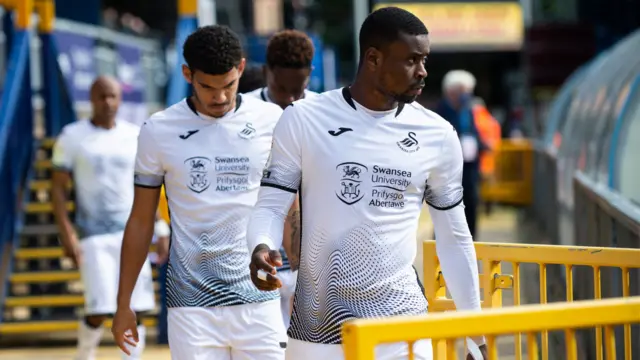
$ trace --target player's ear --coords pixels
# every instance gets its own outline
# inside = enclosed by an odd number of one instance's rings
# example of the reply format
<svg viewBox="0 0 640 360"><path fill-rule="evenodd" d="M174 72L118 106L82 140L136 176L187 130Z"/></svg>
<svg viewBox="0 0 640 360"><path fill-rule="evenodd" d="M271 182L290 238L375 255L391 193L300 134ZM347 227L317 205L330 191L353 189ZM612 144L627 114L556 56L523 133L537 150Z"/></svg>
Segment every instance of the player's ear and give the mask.
<svg viewBox="0 0 640 360"><path fill-rule="evenodd" d="M237 68L240 76L241 76L245 68L246 64L246 59L244 58L242 58Z"/></svg>
<svg viewBox="0 0 640 360"><path fill-rule="evenodd" d="M186 83L192 84L192 78L193 74L190 68L185 64L183 64L182 67L182 72L184 79L188 82Z"/></svg>
<svg viewBox="0 0 640 360"><path fill-rule="evenodd" d="M371 71L374 71L381 65L382 61L382 54L379 50L372 47L371 47L365 51L364 55L364 59L366 67Z"/></svg>

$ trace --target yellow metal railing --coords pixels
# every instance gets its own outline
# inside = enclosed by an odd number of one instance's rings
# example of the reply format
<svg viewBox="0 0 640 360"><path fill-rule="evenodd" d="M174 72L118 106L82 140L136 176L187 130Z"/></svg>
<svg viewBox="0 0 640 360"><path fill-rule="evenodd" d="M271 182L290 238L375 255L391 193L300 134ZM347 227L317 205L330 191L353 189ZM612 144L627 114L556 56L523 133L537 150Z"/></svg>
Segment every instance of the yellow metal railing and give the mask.
<svg viewBox="0 0 640 360"><path fill-rule="evenodd" d="M502 140L491 156L495 156L495 168L494 173L485 177L482 182L480 192L482 200L488 202L494 202L517 205L527 205L532 202L533 194L533 163L534 155L532 143L528 140L523 139L521 140Z"/></svg>
<svg viewBox="0 0 640 360"><path fill-rule="evenodd" d="M498 360L497 336L515 333L527 333L528 349L537 348L537 333L558 330L565 330L566 360L578 360L578 354L575 330L597 326L605 329L606 360L616 360L614 326L622 324L628 325L640 323L640 297L592 301L581 301L570 303L559 303L543 305L528 305L498 309L490 309L480 312L460 312L433 314L419 317L402 317L383 319L360 319L346 323L342 331L345 360L374 360L374 352L376 345L405 342L409 344L408 359L414 359L412 344L419 340L426 339L438 340L451 344L457 339L473 336L486 335L489 354L489 360ZM529 359L535 359L537 355L529 351ZM624 359L631 360L631 353L626 353Z"/></svg>
<svg viewBox="0 0 640 360"><path fill-rule="evenodd" d="M622 296L626 297L630 296L630 269L640 268L640 249L609 248L497 243L475 243L477 259L481 262L482 272L480 276L480 285L484 308L502 307L503 297L502 290L513 290L513 305L517 306L521 305L521 264L536 264L538 268L540 303L545 305L548 299L547 286L547 273L548 265L563 265L565 270L566 298L567 303L573 301L574 284L573 272L576 266L591 267L593 274L594 299L602 299L602 268L612 267L621 269L621 278ZM456 309L453 301L446 296L446 284L436 253L436 241L425 241L423 244L424 284L430 312L439 312ZM624 328L625 354L631 356L631 328L627 324ZM596 328L596 344L597 358L602 360L602 328ZM548 332L542 331L542 359L547 360L549 351ZM521 334L516 334L515 345L516 360L522 358ZM510 263L512 267L512 274L504 274L501 267L505 263ZM433 345L440 351L442 344Z"/></svg>

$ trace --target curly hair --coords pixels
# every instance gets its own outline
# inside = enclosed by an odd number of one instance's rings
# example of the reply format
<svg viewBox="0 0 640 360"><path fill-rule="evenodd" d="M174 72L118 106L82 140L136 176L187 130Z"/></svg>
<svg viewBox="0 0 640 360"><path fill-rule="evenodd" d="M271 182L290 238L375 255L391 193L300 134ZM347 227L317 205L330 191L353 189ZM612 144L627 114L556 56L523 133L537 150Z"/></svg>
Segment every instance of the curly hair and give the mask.
<svg viewBox="0 0 640 360"><path fill-rule="evenodd" d="M273 35L269 41L267 47L266 62L267 66L271 68L275 67L292 68L298 69L303 68L310 68L313 60L315 50L312 40L303 32L296 30L283 30Z"/></svg>
<svg viewBox="0 0 640 360"><path fill-rule="evenodd" d="M239 37L229 27L218 25L213 25L199 28L187 37L183 47L183 56L188 67L194 71L198 70L210 75L221 75L227 73L234 67L238 67L243 58L243 51Z"/></svg>

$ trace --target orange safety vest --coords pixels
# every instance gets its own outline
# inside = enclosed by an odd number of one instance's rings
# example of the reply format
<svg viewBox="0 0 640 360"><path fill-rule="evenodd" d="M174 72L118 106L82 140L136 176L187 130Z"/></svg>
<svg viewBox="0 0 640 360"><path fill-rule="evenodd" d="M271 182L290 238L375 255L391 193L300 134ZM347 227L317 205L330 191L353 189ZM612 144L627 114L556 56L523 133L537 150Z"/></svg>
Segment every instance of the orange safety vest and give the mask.
<svg viewBox="0 0 640 360"><path fill-rule="evenodd" d="M501 140L501 128L499 123L491 114L485 106L481 105L475 105L472 109L474 121L480 137L484 144L488 146L490 150L483 153L480 158L480 170L483 175L491 175L494 173L496 165L496 150Z"/></svg>

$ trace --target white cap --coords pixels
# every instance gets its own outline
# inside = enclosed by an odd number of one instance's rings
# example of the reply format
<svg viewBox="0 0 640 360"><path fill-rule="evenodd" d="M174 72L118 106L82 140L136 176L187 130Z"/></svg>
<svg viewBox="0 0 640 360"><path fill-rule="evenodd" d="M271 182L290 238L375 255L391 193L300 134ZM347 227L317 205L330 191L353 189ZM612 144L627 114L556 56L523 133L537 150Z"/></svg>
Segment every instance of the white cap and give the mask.
<svg viewBox="0 0 640 360"><path fill-rule="evenodd" d="M443 92L451 88L460 86L464 87L473 91L476 85L476 78L469 72L465 70L452 70L447 73L444 78L442 84Z"/></svg>

